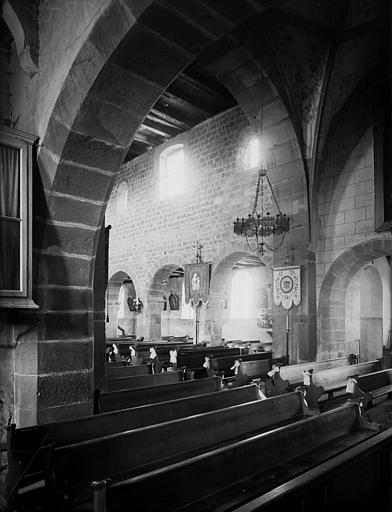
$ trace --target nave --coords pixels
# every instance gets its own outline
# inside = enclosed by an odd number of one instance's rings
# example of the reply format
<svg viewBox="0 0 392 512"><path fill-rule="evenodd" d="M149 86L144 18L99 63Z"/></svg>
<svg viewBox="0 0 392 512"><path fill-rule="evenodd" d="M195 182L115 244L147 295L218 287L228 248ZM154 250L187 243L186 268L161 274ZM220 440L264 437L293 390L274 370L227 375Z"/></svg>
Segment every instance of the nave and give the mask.
<svg viewBox="0 0 392 512"><path fill-rule="evenodd" d="M267 510L277 507L298 510L369 507L389 511L392 333L391 62L391 4L382 0L62 0L0 0L0 506L8 512L159 510Z"/></svg>

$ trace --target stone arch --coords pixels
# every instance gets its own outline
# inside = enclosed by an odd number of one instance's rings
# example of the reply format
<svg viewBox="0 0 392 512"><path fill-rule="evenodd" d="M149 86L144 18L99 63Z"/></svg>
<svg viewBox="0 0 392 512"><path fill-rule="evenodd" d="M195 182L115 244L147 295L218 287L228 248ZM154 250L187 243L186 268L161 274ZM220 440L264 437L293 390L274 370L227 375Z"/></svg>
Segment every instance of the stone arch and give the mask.
<svg viewBox="0 0 392 512"><path fill-rule="evenodd" d="M255 257L266 266L272 266L272 257L271 253L266 253L263 258L259 253L252 252L247 246L246 242L236 242L225 246L212 261L212 272L210 286L210 297L217 297L221 298L221 294L226 280L235 263L237 262L245 256L253 256Z"/></svg>
<svg viewBox="0 0 392 512"><path fill-rule="evenodd" d="M156 340L161 339L161 312L164 306L164 295L168 298L167 291L164 283L167 283L172 272L180 267L183 268L184 262L183 258L175 255L166 255L157 261L153 268L149 273L146 280L147 285L146 290L147 306L144 312L145 329L144 331L146 339Z"/></svg>
<svg viewBox="0 0 392 512"><path fill-rule="evenodd" d="M252 4L243 5L238 11L217 14L207 9L207 17L211 23L200 22L200 12L206 12L204 3L197 8L188 9L186 1L177 7L148 0L137 2L109 2L92 23L92 28L61 85L61 89L47 123L45 115L40 129L45 130L38 157L41 183L40 200L35 202L35 266L35 298L41 309L33 315L40 326L37 337L40 343L58 340L60 324L63 344L74 344L75 340L87 340L92 352L92 328L94 321L92 298L93 268L102 221L114 179L135 133L149 110L168 85L203 49L259 12ZM279 190L278 195L296 205L298 212L298 230L308 223L301 218L306 200L297 198L299 191L304 192L303 164L287 111L276 93L271 104L263 109L266 115L269 108L274 123L282 111L284 119L282 149L278 144L271 181ZM77 397L51 394L44 407L47 411L38 411L38 422L50 417L52 409L59 403L78 404L65 415L85 413L91 410L93 362L90 357L76 373L73 360L61 373L53 369L59 390L84 389ZM245 68L241 87L229 87L248 117L253 115L252 106L247 100L246 78L250 70ZM238 82L238 72L233 68L229 74L232 85ZM44 379L39 379L37 396L41 396L41 384L45 385ZM73 304L84 303L83 309L76 309ZM70 385L80 377L81 386ZM50 375L50 369L42 372ZM130 59L129 47L133 50Z"/></svg>
<svg viewBox="0 0 392 512"><path fill-rule="evenodd" d="M114 266L109 269L109 277L108 283L113 276L114 276L118 273L122 273L128 276L132 280L134 285L135 291L138 297L142 295L143 289L139 277L135 275L134 271L129 264L125 263L123 264Z"/></svg>
<svg viewBox="0 0 392 512"><path fill-rule="evenodd" d="M221 343L222 337L222 304L224 297L224 291L225 285L234 265L245 256L253 256L266 266L272 266L272 254L266 253L263 258L260 254L251 251L245 242L236 242L225 246L212 261L212 273L210 287L209 303L206 313L205 324L205 331L209 334L212 345L217 345Z"/></svg>
<svg viewBox="0 0 392 512"><path fill-rule="evenodd" d="M121 305L119 295L125 279L133 282L128 285L128 294L134 298L138 297L135 283L129 273L123 270L118 270L113 273L108 281L105 298L106 306L106 337L115 337L119 335L118 325L124 329L127 334L136 334L137 328L137 314L130 311L129 310L127 302Z"/></svg>
<svg viewBox="0 0 392 512"><path fill-rule="evenodd" d="M383 237L374 239L358 244L343 252L330 266L323 280L320 290L318 308L318 360L327 359L346 355L347 345L345 338L345 300L348 285L355 274L367 263L374 259L392 254L392 239Z"/></svg>

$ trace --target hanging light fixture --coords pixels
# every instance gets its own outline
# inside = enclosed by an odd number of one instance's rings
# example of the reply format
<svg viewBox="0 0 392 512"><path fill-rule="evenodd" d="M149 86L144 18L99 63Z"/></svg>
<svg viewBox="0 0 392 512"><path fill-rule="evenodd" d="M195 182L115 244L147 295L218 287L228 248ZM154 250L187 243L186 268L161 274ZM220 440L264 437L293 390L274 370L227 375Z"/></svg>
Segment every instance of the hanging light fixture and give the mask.
<svg viewBox="0 0 392 512"><path fill-rule="evenodd" d="M283 242L285 235L289 230L289 216L281 212L280 208L270 182L268 175L267 167L265 163L265 154L259 160L259 169L253 208L246 218L237 218L234 222L234 233L239 236L245 237L249 248L255 252L259 252L262 256L267 250L274 251L280 248ZM265 201L265 192L269 186L277 214L270 213ZM263 71L262 48L261 50L261 133L261 140L263 140ZM281 235L282 237L279 243L274 247L265 240L274 235ZM252 239L256 242L252 244Z"/></svg>

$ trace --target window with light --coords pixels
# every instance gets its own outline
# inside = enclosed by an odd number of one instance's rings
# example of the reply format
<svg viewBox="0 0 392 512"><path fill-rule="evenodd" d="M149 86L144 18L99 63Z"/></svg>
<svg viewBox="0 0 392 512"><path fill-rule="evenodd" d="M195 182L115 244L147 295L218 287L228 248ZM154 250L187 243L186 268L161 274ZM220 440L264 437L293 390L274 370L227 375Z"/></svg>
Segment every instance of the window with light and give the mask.
<svg viewBox="0 0 392 512"><path fill-rule="evenodd" d="M159 170L159 195L160 199L165 199L177 196L183 193L184 189L184 149L183 145L176 145L169 148L162 153L160 157Z"/></svg>
<svg viewBox="0 0 392 512"><path fill-rule="evenodd" d="M231 289L231 304L230 315L232 319L244 319L252 317L253 309L254 305L252 300L253 292L253 288L251 275L245 270L240 270L233 275Z"/></svg>
<svg viewBox="0 0 392 512"><path fill-rule="evenodd" d="M257 137L255 136L250 139L246 148L244 160L245 169L246 168L250 169L256 167L260 164L260 143Z"/></svg>

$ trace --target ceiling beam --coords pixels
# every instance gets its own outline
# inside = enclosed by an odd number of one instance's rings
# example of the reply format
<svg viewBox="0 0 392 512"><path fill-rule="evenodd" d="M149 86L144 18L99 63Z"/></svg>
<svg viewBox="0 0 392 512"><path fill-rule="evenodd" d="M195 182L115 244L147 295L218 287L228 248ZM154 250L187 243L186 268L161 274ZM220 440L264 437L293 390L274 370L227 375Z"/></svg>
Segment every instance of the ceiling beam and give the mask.
<svg viewBox="0 0 392 512"><path fill-rule="evenodd" d="M174 111L172 106L171 108L169 102L170 100L162 95L154 105L153 112L157 111L166 116L172 121L176 122L180 122L183 126L184 131L188 130L195 125L197 121L196 121L189 116L183 114L180 109Z"/></svg>
<svg viewBox="0 0 392 512"><path fill-rule="evenodd" d="M194 111L199 111L203 119L211 116L211 109L201 102L197 100L195 100L192 96L182 92L174 93L170 92L168 88L162 95L161 98L169 103L169 109L175 107L175 105L179 106L190 112L192 117L198 113Z"/></svg>
<svg viewBox="0 0 392 512"><path fill-rule="evenodd" d="M227 89L222 85L218 81L214 83L213 80L199 74L190 68L186 68L183 73L178 76L176 80L183 81L191 85L197 89L203 91L203 93L209 96L214 100L218 99L220 101L225 103L229 101L234 102L235 101Z"/></svg>
<svg viewBox="0 0 392 512"><path fill-rule="evenodd" d="M135 134L134 139L135 140L144 144L149 147L147 149L154 147L164 142L164 138L162 137L157 137L141 132L139 128L139 131Z"/></svg>
<svg viewBox="0 0 392 512"><path fill-rule="evenodd" d="M172 137L177 135L183 131L179 128L173 127L173 125L163 122L156 118L152 119L149 115L143 120L143 125L147 127L150 130L156 133L166 137Z"/></svg>

